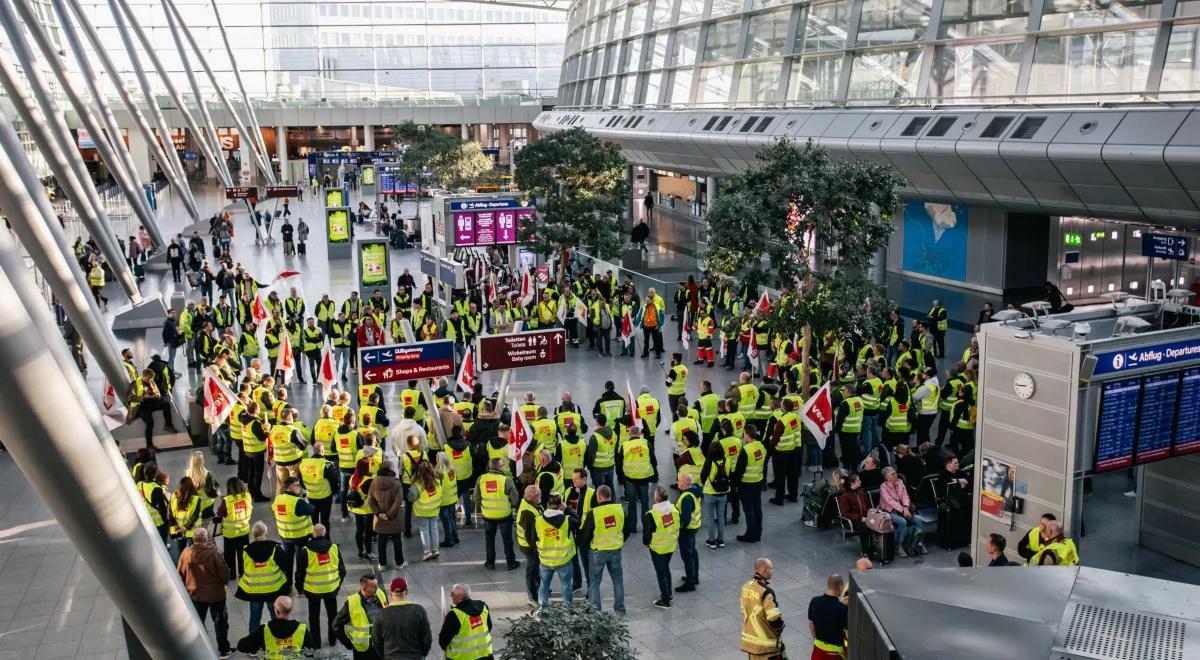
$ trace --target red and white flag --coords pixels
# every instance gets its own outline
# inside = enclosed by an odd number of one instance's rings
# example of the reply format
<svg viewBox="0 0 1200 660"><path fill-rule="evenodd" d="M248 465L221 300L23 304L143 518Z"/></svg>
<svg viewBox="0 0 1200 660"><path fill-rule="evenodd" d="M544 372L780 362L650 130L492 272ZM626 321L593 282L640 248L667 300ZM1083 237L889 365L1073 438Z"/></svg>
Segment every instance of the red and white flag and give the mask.
<svg viewBox="0 0 1200 660"><path fill-rule="evenodd" d="M764 291L755 307L755 313L766 314L771 311L771 304L767 293Z"/></svg>
<svg viewBox="0 0 1200 660"><path fill-rule="evenodd" d="M321 359L317 382L322 385L323 398L328 399L331 391L337 382L336 375L335 363L332 350L327 341L322 347L321 354Z"/></svg>
<svg viewBox="0 0 1200 660"><path fill-rule="evenodd" d="M586 303L580 298L576 297L575 300L575 313L577 322L584 323L588 317L588 308Z"/></svg>
<svg viewBox="0 0 1200 660"><path fill-rule="evenodd" d="M627 345L633 340L633 327L632 318L628 310L626 310L623 315L621 320L620 337L623 343Z"/></svg>
<svg viewBox="0 0 1200 660"><path fill-rule="evenodd" d="M565 325L567 315L568 307L566 295L560 295L559 297L556 316L561 326Z"/></svg>
<svg viewBox="0 0 1200 660"><path fill-rule="evenodd" d="M631 419L631 427L637 427L641 426L641 421L636 404L636 400L634 396L628 380L627 381L627 405Z"/></svg>
<svg viewBox="0 0 1200 660"><path fill-rule="evenodd" d="M275 370L282 373L284 385L289 384L292 374L296 367L289 335L285 328L280 330L281 341L279 348L279 353L276 359Z"/></svg>
<svg viewBox="0 0 1200 660"><path fill-rule="evenodd" d="M490 304L495 302L497 295L497 289L495 279L493 275L489 274L486 285L485 294L486 301Z"/></svg>
<svg viewBox="0 0 1200 660"><path fill-rule="evenodd" d="M522 278L519 301L521 306L527 306L534 300L535 294L531 278L527 270L522 274Z"/></svg>
<svg viewBox="0 0 1200 660"><path fill-rule="evenodd" d="M751 329L747 350L747 356L752 363L756 361L758 358L759 353L756 339L756 335L753 329ZM752 368L755 366L753 363Z"/></svg>
<svg viewBox="0 0 1200 660"><path fill-rule="evenodd" d="M459 371L456 382L457 386L465 392L469 393L473 392L476 381L476 375L474 365L473 351L468 348Z"/></svg>
<svg viewBox="0 0 1200 660"><path fill-rule="evenodd" d="M210 368L205 370L203 388L204 398L203 402L204 408L204 417L213 431L222 424L230 415L235 398L231 390L214 374L216 373Z"/></svg>
<svg viewBox="0 0 1200 660"><path fill-rule="evenodd" d="M520 476L523 470L523 458L527 450L533 445L533 434L529 423L519 411L518 401L514 400L511 410L515 412L512 416L512 426L509 433L508 450L509 458L515 462L515 468L516 476Z"/></svg>
<svg viewBox="0 0 1200 660"><path fill-rule="evenodd" d="M103 382L103 390L102 405L103 417L107 428L111 431L124 425L127 413L121 397L117 395L116 391L112 384L105 378Z"/></svg>
<svg viewBox="0 0 1200 660"><path fill-rule="evenodd" d="M270 318L270 314L265 305L265 304L260 295L256 295L252 305L251 311L252 319L256 325L262 326L263 322Z"/></svg>
<svg viewBox="0 0 1200 660"><path fill-rule="evenodd" d="M682 345L685 351L690 350L690 336L691 332L689 314L689 308L685 306L684 309L681 338Z"/></svg>
<svg viewBox="0 0 1200 660"><path fill-rule="evenodd" d="M273 284L279 283L285 280L301 275L301 271L287 270L282 270L273 281Z"/></svg>
<svg viewBox="0 0 1200 660"><path fill-rule="evenodd" d="M800 411L800 416L803 423L815 437L819 447L823 450L825 446L827 438L832 431L834 419L833 414L830 382L826 382L816 393L805 402Z"/></svg>

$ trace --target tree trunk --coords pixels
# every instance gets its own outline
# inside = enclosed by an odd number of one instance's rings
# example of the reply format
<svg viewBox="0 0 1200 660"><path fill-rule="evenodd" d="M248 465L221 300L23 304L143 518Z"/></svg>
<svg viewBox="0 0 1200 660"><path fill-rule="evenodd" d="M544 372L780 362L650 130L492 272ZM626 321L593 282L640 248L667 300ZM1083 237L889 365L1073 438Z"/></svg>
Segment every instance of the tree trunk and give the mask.
<svg viewBox="0 0 1200 660"><path fill-rule="evenodd" d="M806 400L809 396L809 378L810 370L808 366L811 347L811 327L806 324L803 328L802 339L801 364L802 364L800 386L800 392Z"/></svg>

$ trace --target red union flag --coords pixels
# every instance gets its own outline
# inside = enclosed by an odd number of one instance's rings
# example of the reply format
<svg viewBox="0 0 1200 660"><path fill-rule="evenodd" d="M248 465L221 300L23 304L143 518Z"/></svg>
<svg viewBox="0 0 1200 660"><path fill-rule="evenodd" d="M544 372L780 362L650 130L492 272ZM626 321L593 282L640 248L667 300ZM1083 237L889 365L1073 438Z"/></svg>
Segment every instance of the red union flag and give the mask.
<svg viewBox="0 0 1200 660"><path fill-rule="evenodd" d="M234 396L230 389L210 370L206 370L204 380L204 416L210 427L214 429L224 423L231 412Z"/></svg>
<svg viewBox="0 0 1200 660"><path fill-rule="evenodd" d="M830 383L826 382L817 393L805 402L801 410L800 415L803 423L814 436L819 446L823 451L828 436L832 430L833 422L833 415Z"/></svg>
<svg viewBox="0 0 1200 660"><path fill-rule="evenodd" d="M271 317L269 313L261 297L261 296L256 295L252 307L251 312L254 323L259 325Z"/></svg>
<svg viewBox="0 0 1200 660"><path fill-rule="evenodd" d="M329 344L325 343L322 347L321 354L321 362L317 381L322 385L324 398L328 399L333 386L337 382L333 354Z"/></svg>
<svg viewBox="0 0 1200 660"><path fill-rule="evenodd" d="M279 348L279 353L276 359L275 370L282 373L284 385L288 384L295 369L295 365L289 333L285 329L281 334L281 342Z"/></svg>
<svg viewBox="0 0 1200 660"><path fill-rule="evenodd" d="M522 277L519 302L521 306L527 306L535 299L535 293L529 273L525 271Z"/></svg>
<svg viewBox="0 0 1200 660"><path fill-rule="evenodd" d="M755 307L755 312L761 314L766 314L770 312L771 308L771 304L767 293L764 291Z"/></svg>
<svg viewBox="0 0 1200 660"><path fill-rule="evenodd" d="M476 381L476 375L474 366L473 351L468 349L462 362L458 375L456 385L465 392L469 393L473 392Z"/></svg>
<svg viewBox="0 0 1200 660"><path fill-rule="evenodd" d="M512 425L509 435L508 450L510 459L515 461L516 476L520 476L523 470L523 458L527 450L532 444L533 435L529 423L523 415L518 412L512 416ZM511 411L519 411L518 401L514 400Z"/></svg>
<svg viewBox="0 0 1200 660"><path fill-rule="evenodd" d="M681 338L682 345L685 351L690 350L690 335L691 333L689 323L689 308L685 306L684 309Z"/></svg>
<svg viewBox="0 0 1200 660"><path fill-rule="evenodd" d="M640 426L641 420L638 411L635 398L628 380L627 378L627 406L631 419L631 427L636 427Z"/></svg>
<svg viewBox="0 0 1200 660"><path fill-rule="evenodd" d="M633 328L632 319L629 311L627 309L622 316L621 325L621 339L624 344L627 345L633 340Z"/></svg>

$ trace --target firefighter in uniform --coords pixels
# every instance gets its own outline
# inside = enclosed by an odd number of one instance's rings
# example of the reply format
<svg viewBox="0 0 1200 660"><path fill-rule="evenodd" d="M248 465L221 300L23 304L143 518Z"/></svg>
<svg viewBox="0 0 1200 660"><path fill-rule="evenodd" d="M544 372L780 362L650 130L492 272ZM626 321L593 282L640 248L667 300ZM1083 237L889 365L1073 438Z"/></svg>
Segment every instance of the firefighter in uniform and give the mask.
<svg viewBox="0 0 1200 660"><path fill-rule="evenodd" d="M774 592L769 586L769 580L773 572L773 567L769 559L761 558L755 562L755 573L752 579L745 583L740 589L740 608L743 620L740 649L748 654L750 660L771 660L785 657L782 636L784 625Z"/></svg>

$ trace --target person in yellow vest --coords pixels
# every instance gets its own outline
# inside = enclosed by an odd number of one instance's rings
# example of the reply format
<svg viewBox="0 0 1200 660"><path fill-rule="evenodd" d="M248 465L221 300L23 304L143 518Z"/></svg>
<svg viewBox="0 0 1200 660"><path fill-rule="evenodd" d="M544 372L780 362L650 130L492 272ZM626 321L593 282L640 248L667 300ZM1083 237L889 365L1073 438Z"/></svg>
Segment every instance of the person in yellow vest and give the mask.
<svg viewBox="0 0 1200 660"><path fill-rule="evenodd" d="M249 630L256 630L261 622L264 605L272 602L277 597L290 592L291 582L285 569L287 557L285 551L278 542L268 539L268 529L266 524L260 521L252 525L250 533L250 543L242 550L244 571L238 581L235 597L249 603Z"/></svg>
<svg viewBox="0 0 1200 660"><path fill-rule="evenodd" d="M548 604L552 580L557 575L564 603L569 606L573 601L573 569L572 560L576 553L575 537L578 531L578 521L572 516L565 513L565 503L561 494L556 492L550 495L546 510L534 520L533 531L534 538L526 538L529 545L536 548L540 566L540 583L538 597L539 610L544 611Z"/></svg>
<svg viewBox="0 0 1200 660"><path fill-rule="evenodd" d="M933 355L937 358L941 358L945 357L945 338L948 327L948 314L946 308L942 305L940 300L933 299L931 309L927 316L926 323L933 338Z"/></svg>
<svg viewBox="0 0 1200 660"><path fill-rule="evenodd" d="M683 363L683 353L672 353L670 368L667 371L666 382L668 397L668 406L672 415L672 421L678 420L677 412L680 402L686 395L689 370Z"/></svg>
<svg viewBox="0 0 1200 660"><path fill-rule="evenodd" d="M637 532L637 522L649 508L649 484L657 479L657 465L654 453L647 441L641 435L640 428L629 428L629 439L619 443L616 454L616 472L622 483L627 504L625 523L629 533Z"/></svg>
<svg viewBox="0 0 1200 660"><path fill-rule="evenodd" d="M216 519L220 524L221 534L223 538L223 554L225 562L230 571L231 579L236 579L243 572L242 555L241 551L249 542L250 527L253 510L253 502L245 484L235 475L226 482L226 495L216 503Z"/></svg>
<svg viewBox="0 0 1200 660"><path fill-rule="evenodd" d="M932 440L932 434L933 424L939 411L939 402L941 394L941 388L935 367L929 366L917 376L919 385L912 392L912 405L917 407L916 436L917 446Z"/></svg>
<svg viewBox="0 0 1200 660"><path fill-rule="evenodd" d="M692 363L696 365L707 364L711 369L715 364L715 355L713 347L713 337L716 328L714 318L701 307L695 322L695 329L698 347L697 352L697 359Z"/></svg>
<svg viewBox="0 0 1200 660"><path fill-rule="evenodd" d="M268 444L276 467L277 485L282 485L287 478L294 476L303 457L307 446L300 432L293 425L295 410L287 407L280 410L279 420L270 430L268 434Z"/></svg>
<svg viewBox="0 0 1200 660"><path fill-rule="evenodd" d="M740 649L747 654L751 660L773 660L785 658L782 637L784 625L774 592L768 585L773 573L773 565L768 558L758 558L755 563L755 572L753 578L741 586L739 600L742 622Z"/></svg>
<svg viewBox="0 0 1200 660"><path fill-rule="evenodd" d="M371 628L381 612L388 606L388 598L378 586L377 576L369 571L359 577L360 588L348 597L334 621L334 632L338 641L346 648L352 651L354 660L377 660L379 656L372 647Z"/></svg>
<svg viewBox="0 0 1200 660"><path fill-rule="evenodd" d="M842 465L849 472L857 471L862 452L860 439L863 427L866 412L863 400L854 393L854 386L851 382L841 387L842 397L835 410L833 427L836 431L842 455Z"/></svg>
<svg viewBox="0 0 1200 660"><path fill-rule="evenodd" d="M1074 566L1079 564L1078 552L1073 541L1064 536L1062 523L1056 520L1046 523L1049 540L1030 560L1029 564L1035 566L1044 565L1067 566Z"/></svg>
<svg viewBox="0 0 1200 660"><path fill-rule="evenodd" d="M660 598L653 603L656 607L667 609L671 608L673 595L670 562L677 548L681 527L681 518L679 512L670 501L666 488L660 486L655 488L653 506L644 514L643 525L643 542L649 549L659 588Z"/></svg>
<svg viewBox="0 0 1200 660"><path fill-rule="evenodd" d="M284 594L274 599L274 618L266 624L252 627L250 634L237 642L237 651L248 654L257 654L261 657L271 659L300 657L308 651L315 651L318 647L315 637L306 625L292 619L293 600Z"/></svg>
<svg viewBox="0 0 1200 660"><path fill-rule="evenodd" d="M974 390L965 386L960 388L958 398L954 403L950 414L951 420L950 449L957 455L963 455L974 450L975 446L975 432L977 408Z"/></svg>
<svg viewBox="0 0 1200 660"><path fill-rule="evenodd" d="M443 649L446 660L478 660L491 657L493 653L491 635L493 624L487 604L482 601L472 599L470 587L465 584L455 584L450 591L451 608L446 614L438 638L439 646Z"/></svg>
<svg viewBox="0 0 1200 660"><path fill-rule="evenodd" d="M594 417L596 428L589 437L584 457L584 463L589 472L590 479L595 486L608 485L611 489L615 489L615 457L618 450L618 440L610 426L605 424L604 414Z"/></svg>
<svg viewBox="0 0 1200 660"><path fill-rule="evenodd" d="M413 509L413 514L423 546L423 562L439 558L439 539L438 520L441 512L442 486L435 473L433 465L428 461L422 461L416 468L412 483L406 494L409 507Z"/></svg>
<svg viewBox="0 0 1200 660"><path fill-rule="evenodd" d="M643 331L643 349L641 357L646 358L651 350L655 352L656 358L661 359L663 352L663 344L662 329L665 319L665 302L662 297L658 295L652 286L648 291L639 314Z"/></svg>
<svg viewBox="0 0 1200 660"><path fill-rule="evenodd" d="M313 446L313 455L302 459L299 465L300 476L308 501L315 509L312 518L314 525L320 523L329 528L334 495L340 488L340 475L337 463L326 458L324 451L325 443L315 442Z"/></svg>
<svg viewBox="0 0 1200 660"><path fill-rule="evenodd" d="M558 429L554 421L549 419L546 407L542 406L537 406L531 425L535 443L534 450L539 451L546 450L553 454L557 452Z"/></svg>
<svg viewBox="0 0 1200 660"><path fill-rule="evenodd" d="M450 456L444 450L436 455L435 475L441 487L441 495L439 517L442 527L442 539L438 546L444 548L453 547L459 543L456 516L456 506L460 497L457 475ZM469 489L468 489L464 506L471 503Z"/></svg>
<svg viewBox="0 0 1200 660"><path fill-rule="evenodd" d="M344 560L339 546L328 538L326 525L317 523L313 528L313 538L307 545L297 565L296 576L296 589L307 596L309 633L318 649L322 646L320 622L320 611L323 603L327 619L327 639L332 642L335 638L333 625L337 611L337 598L346 573Z"/></svg>
<svg viewBox="0 0 1200 660"><path fill-rule="evenodd" d="M654 437L661 421L661 406L659 402L650 392L648 386L643 385L639 389L639 393L634 403L640 420L644 436L653 449L654 443Z"/></svg>
<svg viewBox="0 0 1200 660"><path fill-rule="evenodd" d="M677 474L688 474L694 481L698 481L700 473L704 463L704 455L700 445L700 438L694 430L689 428L684 430L677 437L682 448L674 458Z"/></svg>
<svg viewBox="0 0 1200 660"><path fill-rule="evenodd" d="M1053 513L1044 513L1040 518L1038 526L1032 529L1018 541L1017 554L1028 563L1046 545L1050 542L1051 538L1048 527L1049 523L1058 520Z"/></svg>
<svg viewBox="0 0 1200 660"><path fill-rule="evenodd" d="M103 304L105 311L107 307L108 298L101 294L106 283L106 274L99 260L93 260L92 264L88 272L88 283L97 306Z"/></svg>
<svg viewBox="0 0 1200 660"><path fill-rule="evenodd" d="M170 500L170 534L176 541L177 555L192 543L191 532L202 524L200 500L197 490L191 478L186 476L181 478Z"/></svg>
<svg viewBox="0 0 1200 660"><path fill-rule="evenodd" d="M285 568L290 576L294 568L294 561L298 554L304 547L312 533L313 525L311 518L316 509L301 497L301 484L299 478L289 477L283 482L281 491L272 502L272 511L274 515L278 534L285 552L286 561Z"/></svg>
<svg viewBox="0 0 1200 660"><path fill-rule="evenodd" d="M769 443L770 447L775 478L775 495L769 502L774 505L783 506L786 491L788 501L798 502L798 486L802 456L802 424L799 410L802 404L796 399L785 398L781 403L782 415L778 423L774 425Z"/></svg>
<svg viewBox="0 0 1200 660"><path fill-rule="evenodd" d="M255 502L265 502L270 500L261 491L263 478L266 466L266 452L269 439L270 424L260 412L260 403L251 400L241 414L243 459L245 463L244 472L250 494Z"/></svg>
<svg viewBox="0 0 1200 660"><path fill-rule="evenodd" d="M758 428L748 425L743 432L743 446L737 457L736 463L731 476L746 517L746 532L736 537L739 542L755 543L761 541L762 525L762 492L764 487L767 452L765 445L759 440Z"/></svg>
<svg viewBox="0 0 1200 660"><path fill-rule="evenodd" d="M495 539L498 530L503 542L507 569L512 570L520 566L520 562L515 558L513 546L513 513L518 504L519 496L514 480L505 473L503 458L489 458L489 471L480 477L474 490L474 504L483 514L485 530L485 569L494 570L496 556Z"/></svg>
<svg viewBox="0 0 1200 660"><path fill-rule="evenodd" d="M476 511L472 504L471 495L476 479L474 471L475 459L475 451L463 435L463 427L457 425L451 429L443 453L446 454L455 478L454 489L457 497L461 499L464 513L464 527L474 527L474 520ZM445 540L451 540L448 535ZM458 537L455 531L454 538Z"/></svg>
<svg viewBox="0 0 1200 660"><path fill-rule="evenodd" d="M590 567L588 577L588 594L594 609L601 610L600 586L606 568L613 583L613 609L619 614L625 614L623 574L621 552L623 545L629 534L625 528L624 511L621 505L612 501L612 491L606 484L595 488L595 504L584 514L578 538L585 551L590 552Z"/></svg>

